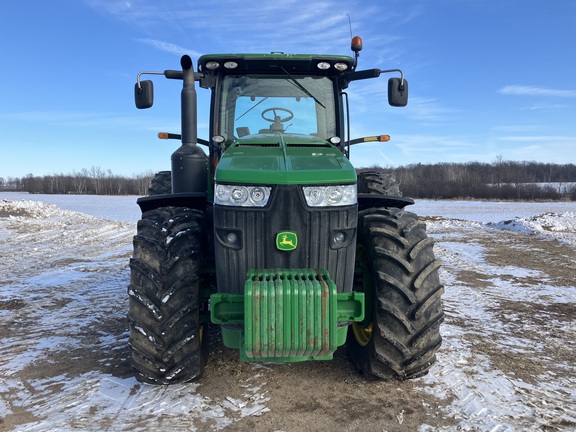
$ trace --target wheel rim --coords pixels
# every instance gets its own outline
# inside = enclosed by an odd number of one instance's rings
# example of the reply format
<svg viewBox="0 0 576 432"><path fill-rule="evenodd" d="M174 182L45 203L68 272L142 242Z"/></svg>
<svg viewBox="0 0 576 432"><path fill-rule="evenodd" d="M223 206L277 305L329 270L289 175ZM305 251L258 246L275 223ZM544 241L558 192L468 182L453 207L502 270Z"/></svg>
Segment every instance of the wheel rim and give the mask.
<svg viewBox="0 0 576 432"><path fill-rule="evenodd" d="M356 322L352 323L352 328L355 338L359 345L366 346L369 342L372 336L373 327L372 322L373 286L373 282L369 258L366 249L361 245L357 245L356 256L354 282L354 291L364 292L365 298L365 319L361 322Z"/></svg>
<svg viewBox="0 0 576 432"><path fill-rule="evenodd" d="M358 344L362 346L366 346L370 340L372 335L372 324L370 324L366 327L361 327L358 323L353 323L352 328L354 335Z"/></svg>

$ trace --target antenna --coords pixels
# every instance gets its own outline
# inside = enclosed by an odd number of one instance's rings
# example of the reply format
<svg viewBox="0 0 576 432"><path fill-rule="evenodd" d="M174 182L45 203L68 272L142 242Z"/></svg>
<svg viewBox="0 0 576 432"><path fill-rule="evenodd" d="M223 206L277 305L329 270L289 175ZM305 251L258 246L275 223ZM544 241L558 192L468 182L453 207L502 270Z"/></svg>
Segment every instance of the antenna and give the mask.
<svg viewBox="0 0 576 432"><path fill-rule="evenodd" d="M355 70L358 62L359 53L362 49L362 39L358 36L353 37L352 31L351 18L349 14L346 14L348 18L351 42L351 49L354 53L354 64L351 70Z"/></svg>
<svg viewBox="0 0 576 432"><path fill-rule="evenodd" d="M350 37L351 39L353 38L352 31L351 18L349 14L346 14L348 18L349 24Z"/></svg>

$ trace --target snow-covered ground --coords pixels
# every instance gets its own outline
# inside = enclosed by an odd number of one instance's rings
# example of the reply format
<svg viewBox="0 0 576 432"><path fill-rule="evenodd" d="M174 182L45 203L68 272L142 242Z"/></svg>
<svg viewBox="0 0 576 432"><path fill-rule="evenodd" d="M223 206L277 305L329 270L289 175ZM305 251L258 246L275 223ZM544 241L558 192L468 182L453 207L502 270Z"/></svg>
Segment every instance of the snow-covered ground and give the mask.
<svg viewBox="0 0 576 432"><path fill-rule="evenodd" d="M517 218L527 218L548 213L562 214L576 211L576 202L507 202L485 201L449 201L417 200L414 205L407 207L407 210L412 211L422 216L439 216L444 218L496 223Z"/></svg>
<svg viewBox="0 0 576 432"><path fill-rule="evenodd" d="M447 408L459 422L460 430L480 431L525 430L576 430L576 368L573 361L576 354L576 282L573 271L576 265L576 211L548 213L494 223L481 223L444 219L428 222L429 231L436 241L435 252L442 262L441 278L446 287L443 299L447 317L442 329L444 344L438 356L438 363L424 380L428 392L455 398ZM515 255L519 249L519 255L533 255L524 261L521 257L507 260L505 254ZM549 268L555 265L564 268L561 273ZM511 233L503 236L498 235L499 230ZM540 261L540 265L534 266L532 261Z"/></svg>
<svg viewBox="0 0 576 432"><path fill-rule="evenodd" d="M273 416L274 393L267 380L270 373L267 365L250 364L252 374L240 384L242 391L214 396L198 383L160 387L138 384L127 367L126 291L131 243L139 213L133 197L102 197L31 195L0 193L0 398L0 430L29 431L90 430L233 430L244 418ZM422 201L409 208L425 218L430 236L436 240L436 254L444 264L440 274L445 286L444 305L447 317L442 329L444 342L431 373L415 383L421 409L432 410L445 420L442 426L422 421L418 430L477 431L576 430L576 323L575 319L576 289L573 270L576 266L576 203L515 203ZM410 413L401 408L390 424L375 424L374 430L405 430ZM438 400L437 406L430 407L426 394Z"/></svg>
<svg viewBox="0 0 576 432"><path fill-rule="evenodd" d="M0 200L20 201L24 200L56 205L60 209L84 213L101 218L112 220L130 222L136 223L140 217L141 213L136 201L138 197L132 196L66 195L34 194L30 194L26 192L0 192Z"/></svg>

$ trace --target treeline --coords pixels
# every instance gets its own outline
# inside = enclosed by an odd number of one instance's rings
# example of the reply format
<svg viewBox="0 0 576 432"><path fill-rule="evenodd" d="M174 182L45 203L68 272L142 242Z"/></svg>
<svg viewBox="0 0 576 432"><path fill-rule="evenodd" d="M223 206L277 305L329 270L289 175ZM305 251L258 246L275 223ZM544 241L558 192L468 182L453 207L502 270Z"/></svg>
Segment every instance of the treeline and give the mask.
<svg viewBox="0 0 576 432"><path fill-rule="evenodd" d="M551 200L576 200L576 164L555 164L532 162L512 162L499 159L493 163L455 163L415 164L394 168L386 168L374 167L369 169L381 169L394 175L404 195L414 198L439 199ZM70 174L56 174L41 176L28 175L22 178L0 178L0 190L25 191L30 193L61 194L134 195L146 195L154 173L150 172L129 177L115 175L109 170L93 167Z"/></svg>
<svg viewBox="0 0 576 432"><path fill-rule="evenodd" d="M29 174L22 178L6 178L0 177L0 190L9 191L21 191L36 194L83 194L106 195L146 195L149 184L154 175L152 172L128 177L116 175L109 170L104 170L98 167L93 167L89 170L85 169L71 174L55 174L40 176Z"/></svg>
<svg viewBox="0 0 576 432"><path fill-rule="evenodd" d="M520 162L504 161L500 159L493 163L482 163L478 162L460 163L416 164L386 170L393 173L404 195L416 198L439 199L489 199L512 200L576 200L576 164L556 164L532 162Z"/></svg>

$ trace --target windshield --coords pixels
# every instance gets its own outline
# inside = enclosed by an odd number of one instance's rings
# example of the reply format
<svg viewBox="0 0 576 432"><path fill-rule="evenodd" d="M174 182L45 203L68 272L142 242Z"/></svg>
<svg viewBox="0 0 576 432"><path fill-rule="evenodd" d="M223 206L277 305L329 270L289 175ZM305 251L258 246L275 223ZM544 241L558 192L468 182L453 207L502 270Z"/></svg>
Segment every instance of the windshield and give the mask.
<svg viewBox="0 0 576 432"><path fill-rule="evenodd" d="M327 77L295 76L287 75L229 75L224 78L221 96L220 132L229 142L236 138L241 138L261 134L302 134L311 135L326 139L336 135L334 90L332 80Z"/></svg>

